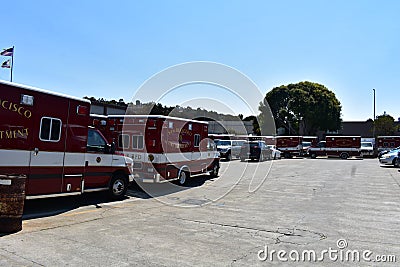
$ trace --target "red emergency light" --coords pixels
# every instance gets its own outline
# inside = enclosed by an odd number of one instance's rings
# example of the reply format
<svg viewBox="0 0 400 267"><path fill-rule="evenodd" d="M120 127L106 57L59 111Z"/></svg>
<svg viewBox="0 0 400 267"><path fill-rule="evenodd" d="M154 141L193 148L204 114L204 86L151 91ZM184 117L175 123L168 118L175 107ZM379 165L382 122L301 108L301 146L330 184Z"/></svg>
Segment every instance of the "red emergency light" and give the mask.
<svg viewBox="0 0 400 267"><path fill-rule="evenodd" d="M77 108L77 114L80 115L87 115L88 111L88 107L86 106L78 105Z"/></svg>

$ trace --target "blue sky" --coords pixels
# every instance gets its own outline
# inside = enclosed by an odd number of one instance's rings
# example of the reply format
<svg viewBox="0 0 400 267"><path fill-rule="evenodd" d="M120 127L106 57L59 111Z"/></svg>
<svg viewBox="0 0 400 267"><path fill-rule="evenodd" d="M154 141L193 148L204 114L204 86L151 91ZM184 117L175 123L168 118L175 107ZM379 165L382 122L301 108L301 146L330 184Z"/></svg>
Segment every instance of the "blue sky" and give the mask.
<svg viewBox="0 0 400 267"><path fill-rule="evenodd" d="M154 74L173 65L191 61L212 61L228 65L244 73L256 83L264 95L275 86L307 80L323 84L333 91L343 105L343 120L365 120L373 116L373 105L372 88L377 88L377 115L386 112L396 118L400 117L399 95L400 73L400 1L395 0L373 1L364 0L338 1L319 0L291 1L104 1L99 0L73 1L27 1L15 0L9 1L2 13L2 24L0 49L15 45L14 72L14 81L79 97L90 96L130 101L138 87ZM217 88L188 86L161 100L164 105L175 105L185 103L189 99L203 98L211 95L234 103L235 113L246 113L236 101ZM7 69L0 69L0 79L9 80L9 74Z"/></svg>

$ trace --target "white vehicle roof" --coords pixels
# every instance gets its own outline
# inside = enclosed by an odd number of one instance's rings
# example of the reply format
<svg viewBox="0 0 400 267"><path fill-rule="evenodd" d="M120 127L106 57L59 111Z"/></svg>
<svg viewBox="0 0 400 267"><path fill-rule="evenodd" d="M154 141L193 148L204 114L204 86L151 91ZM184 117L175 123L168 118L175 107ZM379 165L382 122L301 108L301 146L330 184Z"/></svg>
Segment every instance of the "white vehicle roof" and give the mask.
<svg viewBox="0 0 400 267"><path fill-rule="evenodd" d="M0 80L0 83L3 84L16 87L23 89L39 92L47 94L75 100L91 103L89 100L72 96L51 91L43 89L30 86L2 80Z"/></svg>
<svg viewBox="0 0 400 267"><path fill-rule="evenodd" d="M188 119L175 117L160 115L108 115L108 118L122 118L120 117L127 118L159 118L173 120L177 120L189 122L200 123L209 125L208 124L208 122L195 120Z"/></svg>
<svg viewBox="0 0 400 267"><path fill-rule="evenodd" d="M339 136L326 136L327 139L328 137L331 138L361 138L361 136L343 136L337 135Z"/></svg>

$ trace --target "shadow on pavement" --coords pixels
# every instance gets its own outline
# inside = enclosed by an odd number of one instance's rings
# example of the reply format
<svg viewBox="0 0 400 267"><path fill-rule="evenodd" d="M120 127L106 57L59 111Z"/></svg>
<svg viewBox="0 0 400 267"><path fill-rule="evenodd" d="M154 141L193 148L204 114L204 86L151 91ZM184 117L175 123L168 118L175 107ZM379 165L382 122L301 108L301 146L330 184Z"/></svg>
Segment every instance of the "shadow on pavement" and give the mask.
<svg viewBox="0 0 400 267"><path fill-rule="evenodd" d="M67 212L81 207L94 205L96 208L100 208L100 204L113 202L116 200L111 200L106 192L94 192L92 193L86 193L82 195L76 196L71 196L51 198L36 199L30 200L25 200L23 217L23 220L27 220L52 216ZM129 199L126 196L125 199Z"/></svg>
<svg viewBox="0 0 400 267"><path fill-rule="evenodd" d="M387 168L396 169L399 168L394 166L394 165L380 165L381 168Z"/></svg>
<svg viewBox="0 0 400 267"><path fill-rule="evenodd" d="M101 204L115 202L115 200L111 200L106 191L100 192L86 193L81 195L39 199L25 200L23 216L22 219L25 220L54 216L60 214L86 206L94 206L97 208L101 208ZM136 184L133 184L129 187L125 197L122 201L132 198L137 198L146 199L166 195L193 188L202 186L206 181L214 179L209 175L203 175L189 178L185 186L181 186L169 182L160 184L143 184L140 186Z"/></svg>
<svg viewBox="0 0 400 267"><path fill-rule="evenodd" d="M177 181L166 182L157 184L149 183L141 183L133 184L127 192L127 196L131 197L135 197L139 198L146 199L163 196L174 193L202 186L206 181L211 181L218 178L214 178L209 175L205 174L203 175L196 176L188 179L184 186L178 185Z"/></svg>

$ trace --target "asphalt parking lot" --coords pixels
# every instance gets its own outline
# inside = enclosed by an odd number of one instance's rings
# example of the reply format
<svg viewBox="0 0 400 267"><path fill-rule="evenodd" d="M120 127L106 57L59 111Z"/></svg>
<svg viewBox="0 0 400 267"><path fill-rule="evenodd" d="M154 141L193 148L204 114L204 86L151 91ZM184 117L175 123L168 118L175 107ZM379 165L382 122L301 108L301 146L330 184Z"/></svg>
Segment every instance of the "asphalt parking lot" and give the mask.
<svg viewBox="0 0 400 267"><path fill-rule="evenodd" d="M284 159L273 161L244 163L237 160L221 163L220 177L212 179L206 175L191 179L187 187L181 188L166 184L146 187L144 191L132 187L124 201L108 202L106 197L99 193L76 197L27 201L25 206L23 230L15 234L0 236L0 266L170 266L258 266L277 265L308 266L315 261L322 266L395 266L399 263L380 262L376 260L394 261L393 255L400 263L400 175L399 170L391 167L380 167L377 159ZM346 260L347 250L360 251L361 259L357 261ZM316 252L316 258L301 258L305 250ZM338 252L329 254L333 249ZM283 251L278 258L278 251Z"/></svg>

